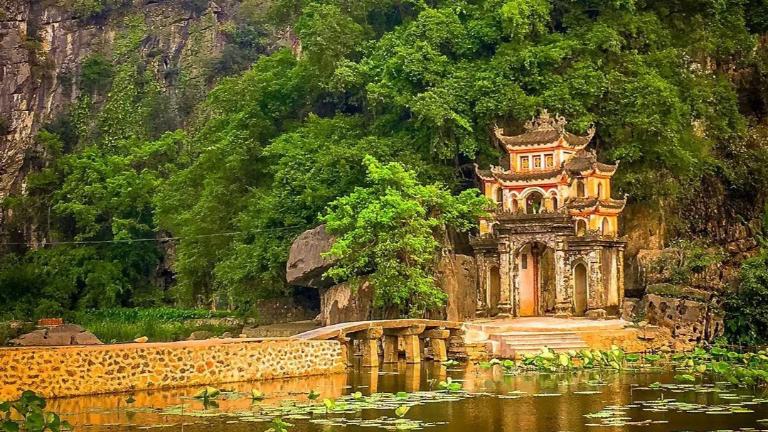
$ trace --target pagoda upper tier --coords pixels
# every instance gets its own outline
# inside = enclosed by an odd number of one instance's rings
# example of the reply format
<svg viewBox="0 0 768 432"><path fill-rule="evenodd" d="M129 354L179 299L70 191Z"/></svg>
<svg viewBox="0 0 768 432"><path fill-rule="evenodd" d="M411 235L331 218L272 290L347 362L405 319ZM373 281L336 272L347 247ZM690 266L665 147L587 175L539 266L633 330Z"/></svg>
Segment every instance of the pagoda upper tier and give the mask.
<svg viewBox="0 0 768 432"><path fill-rule="evenodd" d="M614 165L599 162L595 153L586 149L594 135L596 129L590 128L585 135L576 135L565 130L566 120L560 116L551 117L544 109L539 116L526 123L522 134L513 136L504 135L500 128L494 128L495 136L507 153L501 160L502 166L491 166L489 170L476 169L484 194L497 202L500 211L507 213L524 213L531 214L561 212L568 213L576 219L576 229L585 232L594 231L604 235L617 235L617 217L623 210L626 200L611 199L611 178L618 168L618 163ZM481 231L485 231L481 222Z"/></svg>

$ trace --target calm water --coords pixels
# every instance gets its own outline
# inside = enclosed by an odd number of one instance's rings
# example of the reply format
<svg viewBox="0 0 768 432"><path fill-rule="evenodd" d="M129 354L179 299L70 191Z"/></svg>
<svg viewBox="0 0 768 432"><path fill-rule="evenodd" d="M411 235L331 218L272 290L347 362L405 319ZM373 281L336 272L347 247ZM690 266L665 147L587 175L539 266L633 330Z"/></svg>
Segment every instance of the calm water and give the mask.
<svg viewBox="0 0 768 432"><path fill-rule="evenodd" d="M297 432L332 431L378 431L411 425L430 431L470 432L493 431L521 432L586 431L679 431L768 430L768 406L768 396L720 384L704 383L687 387L674 385L672 371L584 371L567 374L526 373L512 376L504 375L500 367L489 370L472 365L450 368L427 362L420 366L392 365L376 370L356 370L348 374L221 386L226 392L216 400L217 408L191 398L198 388L133 393L128 404L128 394L51 400L51 408L60 412L80 431L131 431L148 430L225 432L264 431L270 428L269 418L276 415L295 425L288 430ZM438 383L448 377L461 382L464 390L451 394L436 392ZM326 415L322 402L324 398L346 400ZM263 391L268 398L255 404L249 399L252 389ZM412 406L401 421L396 418L395 407ZM311 409L307 395L311 389L321 394ZM673 385L660 388L647 387L657 382ZM361 392L363 397L343 396ZM402 391L410 394L396 396L391 394Z"/></svg>

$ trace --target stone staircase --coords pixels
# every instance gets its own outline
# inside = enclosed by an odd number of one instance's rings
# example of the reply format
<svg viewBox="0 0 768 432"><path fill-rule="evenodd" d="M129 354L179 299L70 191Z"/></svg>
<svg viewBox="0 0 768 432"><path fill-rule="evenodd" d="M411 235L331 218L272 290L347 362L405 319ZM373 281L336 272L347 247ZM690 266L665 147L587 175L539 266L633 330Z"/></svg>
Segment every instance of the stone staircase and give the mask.
<svg viewBox="0 0 768 432"><path fill-rule="evenodd" d="M588 348L588 346L577 332L558 331L554 332L513 332L498 333L489 335L489 342L488 351L493 353L493 356L504 358L517 359L521 358L525 354L534 354L539 352L545 347L558 352Z"/></svg>
<svg viewBox="0 0 768 432"><path fill-rule="evenodd" d="M545 317L536 317L532 318L490 319L471 321L463 324L464 340L467 346L484 346L487 357L508 358L520 358L524 354L540 352L544 346L558 352L588 348L598 348L603 349L615 342L617 337L624 337L626 332L625 327L627 323L621 319L601 320L597 321L580 318L564 319Z"/></svg>

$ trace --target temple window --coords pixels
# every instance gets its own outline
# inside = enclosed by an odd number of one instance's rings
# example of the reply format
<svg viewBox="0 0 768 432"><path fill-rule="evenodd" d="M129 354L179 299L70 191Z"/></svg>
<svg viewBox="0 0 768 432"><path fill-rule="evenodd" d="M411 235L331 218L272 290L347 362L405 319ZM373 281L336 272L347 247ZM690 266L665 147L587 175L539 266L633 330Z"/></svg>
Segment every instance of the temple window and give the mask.
<svg viewBox="0 0 768 432"><path fill-rule="evenodd" d="M576 221L576 235L578 236L582 236L586 235L587 229L587 225L585 220L581 219L580 219Z"/></svg>
<svg viewBox="0 0 768 432"><path fill-rule="evenodd" d="M553 211L557 211L558 209L558 201L557 197L555 193L552 193L551 197L552 203L552 207Z"/></svg>
<svg viewBox="0 0 768 432"><path fill-rule="evenodd" d="M503 189L500 187L499 186L496 190L496 203L499 204L503 204Z"/></svg>
<svg viewBox="0 0 768 432"><path fill-rule="evenodd" d="M605 218L603 218L602 222L601 231L603 235L609 235L610 233L610 223L607 217Z"/></svg>
<svg viewBox="0 0 768 432"><path fill-rule="evenodd" d="M553 156L552 154L548 154L546 155L545 156L545 166L548 168L550 168L554 166L554 161Z"/></svg>
<svg viewBox="0 0 768 432"><path fill-rule="evenodd" d="M513 195L512 197L511 204L511 209L513 213L517 213L519 208L517 196Z"/></svg>
<svg viewBox="0 0 768 432"><path fill-rule="evenodd" d="M580 198L584 198L586 194L584 182L582 180L578 180L576 185L577 193L577 197Z"/></svg>
<svg viewBox="0 0 768 432"><path fill-rule="evenodd" d="M521 170L529 170L530 168L530 160L528 156L524 156L526 157L520 157L520 162Z"/></svg>
<svg viewBox="0 0 768 432"><path fill-rule="evenodd" d="M598 183L597 190L598 198L602 199L604 198L603 191L603 187L602 183Z"/></svg>
<svg viewBox="0 0 768 432"><path fill-rule="evenodd" d="M532 192L527 195L526 201L526 214L537 214L541 213L543 200L543 195L538 192Z"/></svg>
<svg viewBox="0 0 768 432"><path fill-rule="evenodd" d="M542 167L542 160L541 156L534 156L533 159L533 163L534 169L541 169Z"/></svg>

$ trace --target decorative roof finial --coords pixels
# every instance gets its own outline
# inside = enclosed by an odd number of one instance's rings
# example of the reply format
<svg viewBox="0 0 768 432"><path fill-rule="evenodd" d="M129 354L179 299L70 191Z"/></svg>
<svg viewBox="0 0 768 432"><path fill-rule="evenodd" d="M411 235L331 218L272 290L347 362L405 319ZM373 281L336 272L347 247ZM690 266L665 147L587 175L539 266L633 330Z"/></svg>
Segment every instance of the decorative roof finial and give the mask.
<svg viewBox="0 0 768 432"><path fill-rule="evenodd" d="M551 117L547 109L542 108L538 117L535 117L525 123L524 127L526 131L556 130L561 133L564 132L565 125L567 124L567 120L562 116L556 114L554 117Z"/></svg>

